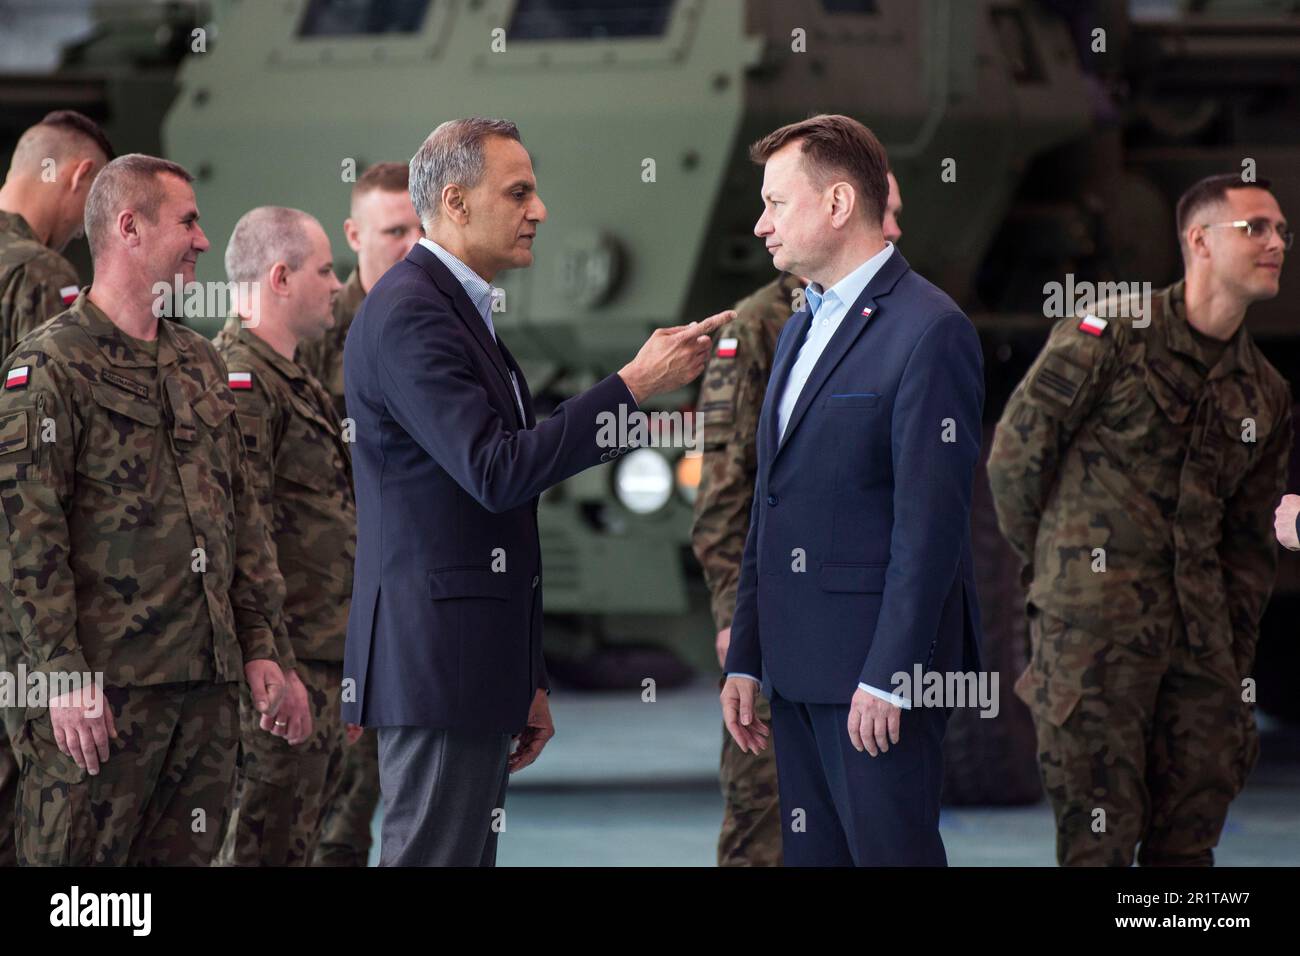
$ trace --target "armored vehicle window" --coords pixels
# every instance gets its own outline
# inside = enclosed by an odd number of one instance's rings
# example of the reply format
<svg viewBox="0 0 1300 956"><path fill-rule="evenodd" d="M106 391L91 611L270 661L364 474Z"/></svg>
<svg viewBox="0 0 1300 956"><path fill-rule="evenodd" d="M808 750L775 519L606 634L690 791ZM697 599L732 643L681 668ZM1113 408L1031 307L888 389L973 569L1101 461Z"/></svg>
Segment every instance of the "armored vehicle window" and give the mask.
<svg viewBox="0 0 1300 956"><path fill-rule="evenodd" d="M430 0L310 0L298 29L298 35L304 37L324 37L358 35L369 35L418 32L424 20Z"/></svg>
<svg viewBox="0 0 1300 956"><path fill-rule="evenodd" d="M510 40L595 39L662 35L666 30L674 0L519 0L507 32Z"/></svg>
<svg viewBox="0 0 1300 956"><path fill-rule="evenodd" d="M823 7L826 12L832 14L873 14L878 12L876 0L822 0Z"/></svg>

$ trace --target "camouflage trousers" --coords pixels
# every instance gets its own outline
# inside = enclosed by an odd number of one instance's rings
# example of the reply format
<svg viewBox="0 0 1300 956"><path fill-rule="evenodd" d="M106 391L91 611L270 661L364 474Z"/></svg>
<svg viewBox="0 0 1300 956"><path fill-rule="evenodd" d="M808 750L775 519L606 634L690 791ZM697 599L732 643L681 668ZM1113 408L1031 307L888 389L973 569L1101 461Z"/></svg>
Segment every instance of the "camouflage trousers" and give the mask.
<svg viewBox="0 0 1300 956"><path fill-rule="evenodd" d="M367 867L372 841L372 824L380 797L377 732L373 729L366 729L355 744L344 743L343 769L338 789L326 809L321 837L312 862L313 866Z"/></svg>
<svg viewBox="0 0 1300 956"><path fill-rule="evenodd" d="M1230 643L1193 651L1178 613L1152 618L1153 624L1118 624L1105 632L1080 628L1038 610L1031 617L1032 662L1015 687L1032 712L1038 738L1040 773L1056 817L1058 862L1062 865L1131 866L1136 851L1140 865L1210 865L1231 802L1240 791L1260 752L1252 705L1243 702L1243 687Z"/></svg>
<svg viewBox="0 0 1300 956"><path fill-rule="evenodd" d="M19 860L23 865L208 865L218 852L229 808L238 742L237 691L234 683L188 682L135 687L105 687L105 694L115 720L119 739L109 741L111 755L91 777L57 748L47 711L27 720L14 744L21 757L16 843Z"/></svg>
<svg viewBox="0 0 1300 956"><path fill-rule="evenodd" d="M718 844L717 858L719 867L778 866L782 865L781 821L778 794L774 738L770 736L767 749L756 755L742 752L724 726L720 768L720 783L724 801L724 816ZM771 729L772 721L770 703L760 693L756 696L755 716Z"/></svg>
<svg viewBox="0 0 1300 956"><path fill-rule="evenodd" d="M323 811L339 785L342 768L341 707L342 662L298 661L297 672L307 691L313 723L312 735L300 745L290 746L286 740L261 729L260 720L245 686L240 699L240 757L233 809L218 863L224 866L306 866L311 862L321 831Z"/></svg>
<svg viewBox="0 0 1300 956"><path fill-rule="evenodd" d="M0 731L0 867L14 866L17 862L14 834L19 770L13 749L7 732Z"/></svg>

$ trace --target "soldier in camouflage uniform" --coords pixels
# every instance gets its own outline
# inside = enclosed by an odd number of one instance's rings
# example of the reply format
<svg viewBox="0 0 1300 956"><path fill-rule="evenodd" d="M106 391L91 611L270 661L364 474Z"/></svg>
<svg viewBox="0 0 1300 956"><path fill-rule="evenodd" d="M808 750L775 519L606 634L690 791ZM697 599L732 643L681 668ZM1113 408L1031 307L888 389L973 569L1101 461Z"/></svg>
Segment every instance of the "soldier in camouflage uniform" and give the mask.
<svg viewBox="0 0 1300 956"><path fill-rule="evenodd" d="M421 234L421 226L408 193L408 165L386 161L367 168L352 188L350 216L344 223L345 238L359 260L334 304L334 324L321 338L301 343L296 358L329 392L340 419L346 419L343 376L343 349L347 333L367 291L384 272L408 253ZM323 831L312 865L343 866L366 866L372 841L371 826L380 795L376 733L348 726L343 775L337 794L327 806Z"/></svg>
<svg viewBox="0 0 1300 956"><path fill-rule="evenodd" d="M717 345L704 374L698 404L703 426L701 475L694 508L693 549L703 568L717 633L715 643L720 667L725 661L757 470L756 433L778 336L786 321L801 307L804 284L798 276L784 274L736 305L737 317L718 333ZM723 727L719 780L724 798L724 814L717 854L718 866L780 866L782 861L781 829L774 741L757 755L744 753ZM901 237L901 194L892 172L883 227L885 239L896 244ZM755 717L771 728L770 704L760 693L755 696Z"/></svg>
<svg viewBox="0 0 1300 956"><path fill-rule="evenodd" d="M162 160L134 155L118 158L102 171L87 201L86 224L95 266L95 287L31 335L4 364L0 408L0 560L9 588L4 604L16 638L7 655L35 673L102 675L42 707L30 701L14 745L21 755L17 833L19 861L31 865L208 864L217 851L228 809L237 743L237 682L247 678L269 728L291 708L280 703L284 678L274 658L290 653L279 614L283 590L264 516L247 484L242 439L223 363L209 341L176 323L158 320L152 286L177 272L192 282L195 257L207 247L185 169Z"/></svg>
<svg viewBox="0 0 1300 956"><path fill-rule="evenodd" d="M1001 529L1024 562L1031 617L1032 662L1015 687L1037 724L1041 776L1057 817L1057 860L1063 865L1131 865L1135 854L1142 865L1210 865L1225 816L1259 753L1248 686L1260 621L1275 575L1272 511L1282 492L1292 440L1291 390L1241 326L1249 304L1277 295L1286 229L1268 188L1225 175L1198 183L1179 202L1178 222L1186 269L1184 280L1155 294L1145 316L1139 299L1110 299L1091 313L1062 321L1013 395L998 426L988 468Z"/></svg>
<svg viewBox="0 0 1300 956"><path fill-rule="evenodd" d="M341 714L342 663L355 553L355 506L347 448L332 401L322 385L291 358L301 337L320 335L333 321L330 307L341 287L334 273L329 240L318 222L303 212L277 207L261 207L245 215L235 226L226 253L227 278L234 283L259 283L263 293L243 305L214 341L227 366L248 456L250 481L272 523L278 565L285 582L284 616L296 663L287 691L309 697L312 728L305 741L292 729L284 740L263 733L257 726L259 718L246 692L241 697L241 756L234 808L220 860L225 865L308 865L319 837L323 807L333 796L341 774L344 748Z"/></svg>
<svg viewBox="0 0 1300 956"><path fill-rule="evenodd" d="M21 337L66 308L77 296L78 282L75 270L59 252L81 228L85 199L94 177L112 156L112 148L96 123L73 111L52 112L20 137L4 185L0 187L0 360L9 355ZM6 709L4 731L0 731L0 867L17 863L13 835L18 769L7 731L20 729L21 709ZM3 656L4 642L0 640L0 669L9 670ZM53 160L52 176L41 174L52 167L45 160ZM41 224L39 237L33 223Z"/></svg>

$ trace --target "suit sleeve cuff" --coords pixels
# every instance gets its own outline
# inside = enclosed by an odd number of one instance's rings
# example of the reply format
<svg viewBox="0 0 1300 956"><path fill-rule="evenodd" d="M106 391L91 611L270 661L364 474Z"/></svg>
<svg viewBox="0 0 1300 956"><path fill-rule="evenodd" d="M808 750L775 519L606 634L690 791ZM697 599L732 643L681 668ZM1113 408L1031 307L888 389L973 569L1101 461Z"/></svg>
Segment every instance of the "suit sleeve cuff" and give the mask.
<svg viewBox="0 0 1300 956"><path fill-rule="evenodd" d="M897 694L887 692L863 683L858 684L859 689L874 696L887 701L903 709L911 709L911 701Z"/></svg>

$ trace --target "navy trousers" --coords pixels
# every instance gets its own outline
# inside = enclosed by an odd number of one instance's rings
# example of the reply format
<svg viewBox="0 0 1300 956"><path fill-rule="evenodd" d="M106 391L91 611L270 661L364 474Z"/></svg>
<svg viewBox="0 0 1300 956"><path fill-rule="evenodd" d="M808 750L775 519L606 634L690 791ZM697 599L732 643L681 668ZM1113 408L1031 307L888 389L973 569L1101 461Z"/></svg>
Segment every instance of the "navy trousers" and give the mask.
<svg viewBox="0 0 1300 956"><path fill-rule="evenodd" d="M809 704L785 700L772 688L772 737L779 742L776 753L784 866L947 866L947 858L938 827L942 784L942 742L949 710L938 708L917 708L902 711L899 743L875 757L855 750L847 732L849 705Z"/></svg>

